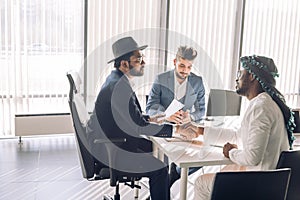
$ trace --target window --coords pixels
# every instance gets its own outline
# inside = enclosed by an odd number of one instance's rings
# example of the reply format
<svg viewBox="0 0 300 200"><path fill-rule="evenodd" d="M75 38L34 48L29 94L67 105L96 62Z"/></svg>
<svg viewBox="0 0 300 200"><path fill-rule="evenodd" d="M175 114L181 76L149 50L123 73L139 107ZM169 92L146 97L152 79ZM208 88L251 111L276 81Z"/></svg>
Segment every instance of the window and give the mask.
<svg viewBox="0 0 300 200"><path fill-rule="evenodd" d="M277 87L286 97L288 105L293 108L300 108L300 59L300 2L296 0L191 0L187 1L177 0L122 0L24 0L0 0L1 5L0 22L1 35L0 40L0 79L0 135L13 135L13 118L16 113L70 112L67 103L68 85L65 73L71 69L81 71L84 84L84 91L88 108L91 112L100 87L113 67L106 62L113 58L111 47L112 43L121 37L132 35L140 45L149 44L148 48L144 50L146 64L145 75L137 79L136 92L143 105L156 75L161 72L173 68L172 62L178 46L187 45L195 47L198 51L199 55L194 64L193 71L201 75L209 88L222 89L234 89L239 56L256 54L268 56L273 58L279 70L280 76L277 80ZM87 57L83 63L84 1L88 3Z"/></svg>
<svg viewBox="0 0 300 200"><path fill-rule="evenodd" d="M242 55L262 55L273 58L274 61L277 66L279 73L279 77L276 79L277 83L276 87L284 94L288 105L293 108L300 108L300 102L300 55L300 2L297 0L291 0L287 1L283 0L265 0L263 1L257 0L246 1L245 18L243 36L243 42Z"/></svg>
<svg viewBox="0 0 300 200"><path fill-rule="evenodd" d="M1 35L0 38L0 60L1 64L0 73L1 82L0 87L0 135L8 136L14 133L13 129L14 125L13 120L15 114L32 113L53 113L70 112L67 105L68 83L66 77L66 71L73 69L77 70L81 68L83 60L83 0L18 0L0 0L1 5L0 22Z"/></svg>
<svg viewBox="0 0 300 200"><path fill-rule="evenodd" d="M194 72L201 74L208 87L208 88L229 89L234 89L234 78L237 67L236 62L237 56L235 52L238 47L234 38L239 38L238 25L239 13L241 9L241 5L239 0L198 0L187 1L175 0L170 2L169 29L176 33L173 37L169 37L169 44L168 49L173 49L173 52L180 45L184 45L186 44L192 46L198 50L199 55L196 59L194 65ZM175 55L168 55L172 57Z"/></svg>

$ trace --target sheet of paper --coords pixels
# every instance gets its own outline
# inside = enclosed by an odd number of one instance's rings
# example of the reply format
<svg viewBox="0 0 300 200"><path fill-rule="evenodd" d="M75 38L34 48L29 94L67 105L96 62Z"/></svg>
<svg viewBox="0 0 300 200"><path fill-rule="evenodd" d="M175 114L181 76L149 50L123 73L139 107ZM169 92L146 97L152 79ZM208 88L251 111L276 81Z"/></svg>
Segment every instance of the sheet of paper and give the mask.
<svg viewBox="0 0 300 200"><path fill-rule="evenodd" d="M165 117L167 118L172 115L176 112L184 107L184 104L183 104L177 100L175 99L173 99L173 100L166 110L165 111Z"/></svg>

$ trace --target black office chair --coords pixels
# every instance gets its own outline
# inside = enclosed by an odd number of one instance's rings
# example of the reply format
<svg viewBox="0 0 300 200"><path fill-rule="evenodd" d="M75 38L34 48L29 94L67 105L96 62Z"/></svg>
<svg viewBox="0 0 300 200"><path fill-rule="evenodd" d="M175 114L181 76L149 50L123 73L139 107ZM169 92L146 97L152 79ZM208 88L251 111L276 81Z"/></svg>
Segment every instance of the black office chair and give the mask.
<svg viewBox="0 0 300 200"><path fill-rule="evenodd" d="M136 188L140 189L141 187L134 182L139 181L141 177L124 172L118 171L118 166L115 166L115 160L117 157L118 150L115 145L115 143L126 142L126 140L119 138L112 140L105 137L105 135L101 129L96 116L94 113L89 116L82 98L79 93L74 80L75 80L76 73L68 72L67 75L70 85L69 100L69 104L75 132L75 135L81 168L83 177L90 181L110 179L110 185L116 187L114 198L114 200L120 200L119 187L119 183L124 183L132 188ZM104 200L113 200L110 196L104 194ZM113 168L109 166L114 166Z"/></svg>
<svg viewBox="0 0 300 200"><path fill-rule="evenodd" d="M228 90L214 89L210 89L207 108L206 116L227 116L240 115L241 101L241 97L234 91Z"/></svg>
<svg viewBox="0 0 300 200"><path fill-rule="evenodd" d="M211 198L213 200L223 200L227 199L234 200L284 200L286 196L289 179L291 170L288 168L284 169L261 171L247 171L225 172L218 172L216 175L213 187Z"/></svg>
<svg viewBox="0 0 300 200"><path fill-rule="evenodd" d="M299 200L300 198L300 150L296 150L292 151L285 151L281 152L281 154L279 160L277 164L277 168L291 168L291 175L286 199L289 200Z"/></svg>

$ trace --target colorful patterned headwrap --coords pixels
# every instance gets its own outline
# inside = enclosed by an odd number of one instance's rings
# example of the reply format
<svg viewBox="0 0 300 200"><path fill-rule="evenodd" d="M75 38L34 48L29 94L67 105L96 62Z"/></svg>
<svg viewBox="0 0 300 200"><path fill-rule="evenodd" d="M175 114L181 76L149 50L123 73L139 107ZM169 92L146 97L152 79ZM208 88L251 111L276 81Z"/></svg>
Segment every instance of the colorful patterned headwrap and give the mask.
<svg viewBox="0 0 300 200"><path fill-rule="evenodd" d="M293 134L293 131L296 126L294 120L294 114L290 108L286 105L284 97L275 87L276 83L275 77L279 77L278 71L273 59L261 56L257 56L253 55L254 56L246 56L240 58L241 66L244 68L256 78L261 85L264 91L268 93L277 104L280 108L283 114L286 126L290 147L292 150L292 145L295 138Z"/></svg>

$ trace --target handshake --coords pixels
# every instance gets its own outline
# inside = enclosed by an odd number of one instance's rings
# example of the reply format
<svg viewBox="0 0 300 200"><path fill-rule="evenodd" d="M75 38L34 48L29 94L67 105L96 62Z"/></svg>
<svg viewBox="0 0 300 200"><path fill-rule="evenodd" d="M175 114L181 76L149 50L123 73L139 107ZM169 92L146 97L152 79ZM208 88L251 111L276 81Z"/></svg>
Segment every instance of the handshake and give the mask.
<svg viewBox="0 0 300 200"><path fill-rule="evenodd" d="M193 122L190 122L183 125L178 125L177 124L175 133L179 134L181 136L185 139L190 140L194 138L196 138L200 135L203 135L204 129L204 127L200 127L196 126Z"/></svg>
<svg viewBox="0 0 300 200"><path fill-rule="evenodd" d="M190 123L192 121L190 113L190 111L188 110L186 111L180 110L176 112L168 117L165 117L165 114L163 113L158 114L150 117L149 120L151 122L160 124L166 122L168 122L179 125L184 125Z"/></svg>
<svg viewBox="0 0 300 200"><path fill-rule="evenodd" d="M199 127L193 122L192 122L189 111L183 112L185 111L180 110L167 118L165 118L165 114L164 113L155 115L149 118L149 122L158 124L162 124L168 122L170 122L176 124L175 134L176 133L180 135L184 138L188 140L195 138L196 138L200 135L203 135L204 129L203 127Z"/></svg>

